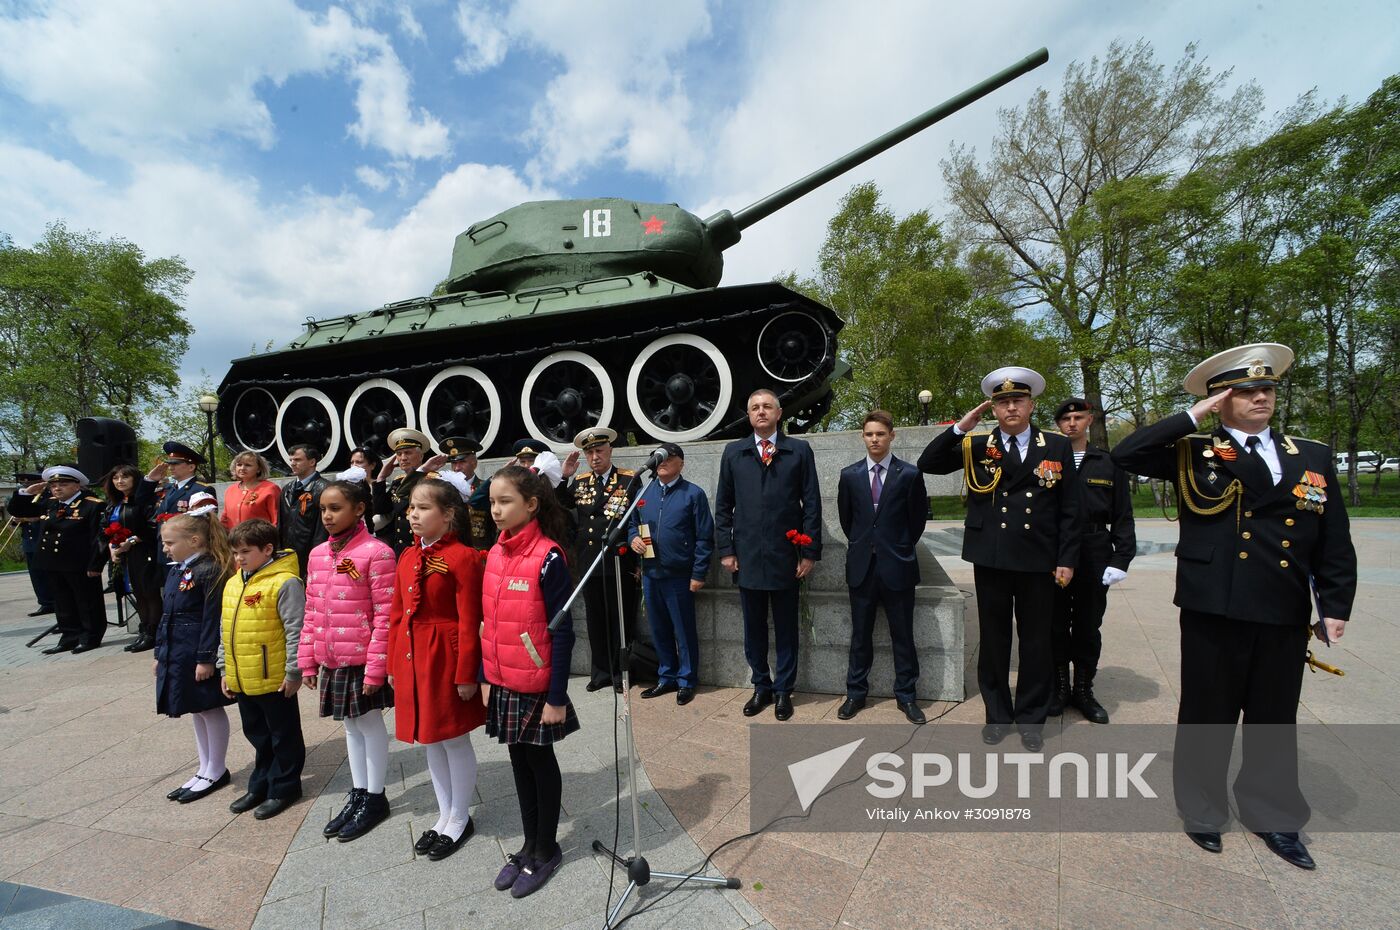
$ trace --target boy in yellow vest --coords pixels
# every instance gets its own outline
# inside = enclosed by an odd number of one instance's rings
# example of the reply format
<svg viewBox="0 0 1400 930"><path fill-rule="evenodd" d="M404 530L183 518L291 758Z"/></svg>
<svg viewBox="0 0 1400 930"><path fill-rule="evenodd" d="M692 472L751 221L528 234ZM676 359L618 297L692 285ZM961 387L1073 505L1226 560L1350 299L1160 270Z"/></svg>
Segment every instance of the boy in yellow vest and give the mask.
<svg viewBox="0 0 1400 930"><path fill-rule="evenodd" d="M277 551L279 530L266 520L254 519L239 524L230 534L230 544L239 570L226 583L223 594L221 642L216 660L225 695L237 700L244 734L255 749L255 762L246 793L229 805L234 814L251 810L259 821L274 816L301 798L300 779L306 756L297 696L302 681L296 660L305 607L305 587L300 578L297 554L292 550Z"/></svg>

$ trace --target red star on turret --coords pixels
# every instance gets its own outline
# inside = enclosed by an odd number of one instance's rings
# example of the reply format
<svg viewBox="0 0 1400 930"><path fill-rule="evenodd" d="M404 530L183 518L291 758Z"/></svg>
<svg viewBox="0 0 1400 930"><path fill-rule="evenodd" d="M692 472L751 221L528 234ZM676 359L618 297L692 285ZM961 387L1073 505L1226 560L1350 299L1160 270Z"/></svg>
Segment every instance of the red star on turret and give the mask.
<svg viewBox="0 0 1400 930"><path fill-rule="evenodd" d="M654 214L647 220L642 222L645 231L643 235L661 234L666 221L660 219Z"/></svg>

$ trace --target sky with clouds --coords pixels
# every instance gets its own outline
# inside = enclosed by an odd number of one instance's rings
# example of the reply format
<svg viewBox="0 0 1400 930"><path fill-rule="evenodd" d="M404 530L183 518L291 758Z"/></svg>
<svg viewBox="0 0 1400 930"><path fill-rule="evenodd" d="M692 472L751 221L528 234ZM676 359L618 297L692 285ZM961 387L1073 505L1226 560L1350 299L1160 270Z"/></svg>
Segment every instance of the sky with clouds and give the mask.
<svg viewBox="0 0 1400 930"><path fill-rule="evenodd" d="M196 331L183 373L217 378L256 342L288 342L306 317L338 315L425 293L446 274L453 238L471 223L522 200L609 195L680 204L701 215L739 208L1044 45L1051 63L756 226L727 255L726 284L810 269L835 202L853 182L875 180L898 211L947 209L938 163L955 141L987 151L999 107L1020 105L1037 86L1057 88L1066 63L1102 54L1111 41L1147 38L1167 65L1192 41L1211 65L1260 84L1271 114L1314 87L1325 100L1365 98L1400 62L1393 4L1382 2L1003 2L996 4L813 0L345 0L332 4L300 0L0 0L0 232L28 245L53 221L129 239L153 256L179 254L196 273L186 302Z"/></svg>

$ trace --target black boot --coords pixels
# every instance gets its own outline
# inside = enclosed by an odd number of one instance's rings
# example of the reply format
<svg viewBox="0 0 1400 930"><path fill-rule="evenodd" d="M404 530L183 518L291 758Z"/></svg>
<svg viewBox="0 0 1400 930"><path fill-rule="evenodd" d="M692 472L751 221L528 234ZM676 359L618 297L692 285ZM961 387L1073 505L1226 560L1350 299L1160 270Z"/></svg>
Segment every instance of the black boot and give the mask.
<svg viewBox="0 0 1400 930"><path fill-rule="evenodd" d="M1075 680L1071 697L1071 702L1083 715L1089 721L1098 724L1106 724L1110 721L1108 713L1095 697L1092 690L1093 675L1082 673L1076 668Z"/></svg>
<svg viewBox="0 0 1400 930"><path fill-rule="evenodd" d="M337 836L341 830L351 819L362 804L366 794L366 789L352 788L348 795L346 803L339 813L327 823L323 829L323 836L328 838Z"/></svg>
<svg viewBox="0 0 1400 930"><path fill-rule="evenodd" d="M1050 716L1060 716L1070 697L1070 670L1068 664L1056 664L1055 669L1055 677L1052 688L1052 694L1048 712Z"/></svg>
<svg viewBox="0 0 1400 930"><path fill-rule="evenodd" d="M339 842L348 842L366 834L390 815L390 806L384 792L370 793L366 791L361 794L361 802L349 820L341 828L338 835Z"/></svg>

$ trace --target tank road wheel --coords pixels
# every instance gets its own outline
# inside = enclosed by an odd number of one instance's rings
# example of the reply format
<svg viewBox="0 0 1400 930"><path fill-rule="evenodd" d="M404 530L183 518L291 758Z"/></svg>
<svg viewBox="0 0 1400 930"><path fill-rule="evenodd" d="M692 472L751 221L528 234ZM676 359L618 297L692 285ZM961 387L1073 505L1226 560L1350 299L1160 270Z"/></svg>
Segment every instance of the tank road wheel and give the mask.
<svg viewBox="0 0 1400 930"><path fill-rule="evenodd" d="M285 462L289 457L289 448L300 443L310 444L322 450L322 464L329 465L339 452L341 433L340 419L329 397L323 392L314 388L302 388L291 393L283 401L278 410L276 422L276 444Z"/></svg>
<svg viewBox="0 0 1400 930"><path fill-rule="evenodd" d="M273 395L263 387L250 387L242 392L234 402L231 420L235 440L244 450L262 453L271 448L276 441L279 406Z"/></svg>
<svg viewBox="0 0 1400 930"><path fill-rule="evenodd" d="M592 426L608 426L614 411L614 394L606 369L593 357L581 352L570 350L552 353L539 361L525 380L521 395L521 414L527 434L546 440L556 453L561 455L571 451L573 438L579 431Z"/></svg>
<svg viewBox="0 0 1400 930"><path fill-rule="evenodd" d="M800 311L788 311L769 320L760 331L756 344L758 361L768 375L782 382L799 382L816 372L827 361L830 349L826 328L811 314Z"/></svg>
<svg viewBox="0 0 1400 930"><path fill-rule="evenodd" d="M680 443L700 439L718 427L730 405L733 389L732 373L724 356L711 341L693 334L677 333L658 338L643 349L632 365L627 381L627 401L634 420L640 429L656 440Z"/></svg>
<svg viewBox="0 0 1400 930"><path fill-rule="evenodd" d="M499 394L490 379L479 369L468 366L454 366L437 373L422 392L419 408L419 427L435 441L451 436L476 438L484 450L489 450L496 439L502 422L502 407Z"/></svg>
<svg viewBox="0 0 1400 930"><path fill-rule="evenodd" d="M357 386L346 402L343 421L347 446L352 449L363 445L383 457L391 453L386 440L390 432L401 427L413 427L415 423L413 405L407 393L397 382L390 379L377 378L367 380Z"/></svg>

